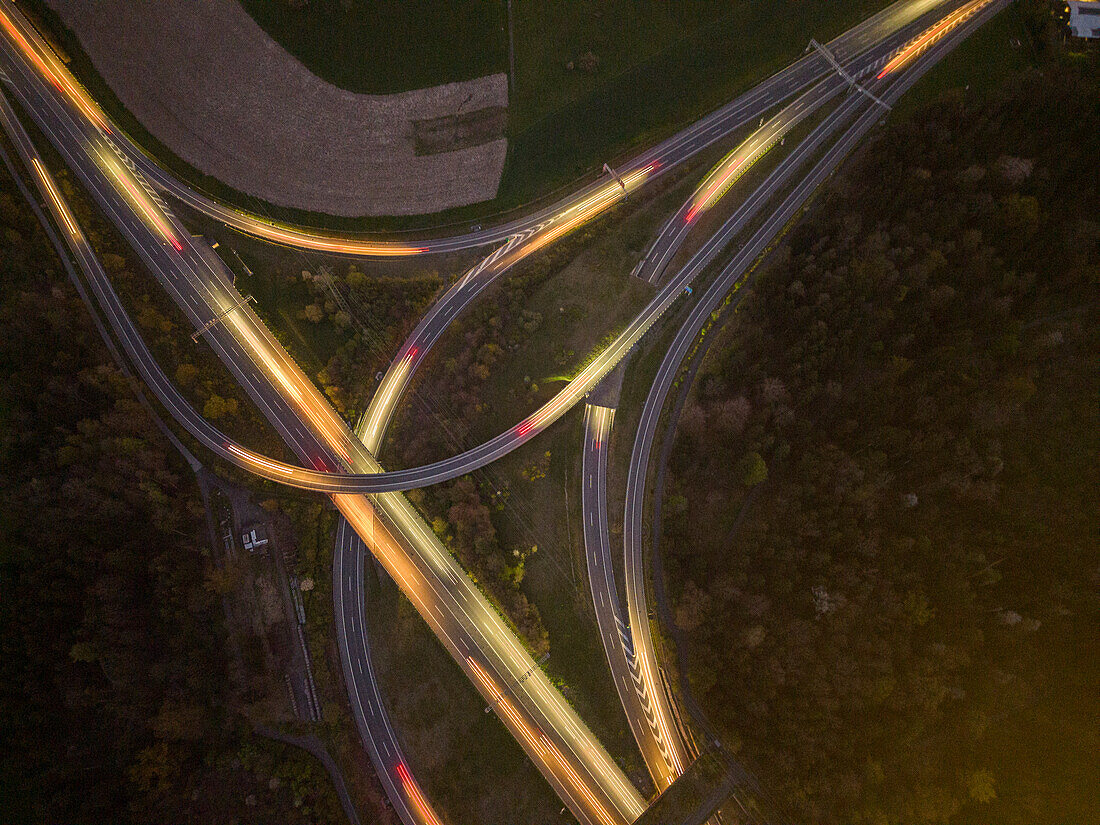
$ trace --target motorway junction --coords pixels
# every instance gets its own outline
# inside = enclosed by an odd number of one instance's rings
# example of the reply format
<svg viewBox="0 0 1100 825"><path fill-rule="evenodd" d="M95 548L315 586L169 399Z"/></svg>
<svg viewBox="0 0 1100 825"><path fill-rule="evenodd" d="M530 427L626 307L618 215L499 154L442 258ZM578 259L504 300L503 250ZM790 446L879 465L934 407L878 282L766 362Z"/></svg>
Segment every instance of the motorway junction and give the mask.
<svg viewBox="0 0 1100 825"><path fill-rule="evenodd" d="M0 121L49 218L47 227L105 331L178 427L216 458L266 480L328 495L343 517L335 550L333 604L347 689L361 736L394 808L407 825L428 825L442 821L402 753L371 672L361 609L362 556L372 552L578 822L590 825L662 822L702 823L732 798L744 821L774 821L772 802L735 760L686 718L658 660L650 634L646 567L641 538L652 438L669 391L691 346L716 308L751 280L754 262L766 253L814 192L915 81L1005 4L1005 0L900 0L827 44L812 42L807 54L717 110L557 200L495 225L415 241L320 232L248 213L190 188L155 162L104 113L17 4L0 8ZM714 145L745 133L666 219L635 267L636 276L656 286L650 302L542 407L481 444L437 462L387 471L376 458L389 423L425 358L450 325L514 265L588 224ZM403 493L458 478L493 463L537 437L577 405L585 407L585 546L600 637L623 709L658 795L643 795L530 654L524 643ZM178 215L177 203L241 232L283 247L355 257L421 257L485 247L487 254L443 291L397 350L357 428L345 422L236 288L233 273L204 237L192 235ZM194 407L160 366L124 306L58 181L50 158L59 157L224 365L299 461L295 464L268 456L224 433ZM681 320L646 402L630 466L621 561L608 538L606 449L614 418L614 403L600 404L601 386L654 328L671 315ZM704 214L721 204L729 207L726 219L687 256L677 256ZM776 164L746 187L746 172L767 155ZM50 146L37 145L26 128L31 124ZM622 592L614 580L620 560L626 577Z"/></svg>

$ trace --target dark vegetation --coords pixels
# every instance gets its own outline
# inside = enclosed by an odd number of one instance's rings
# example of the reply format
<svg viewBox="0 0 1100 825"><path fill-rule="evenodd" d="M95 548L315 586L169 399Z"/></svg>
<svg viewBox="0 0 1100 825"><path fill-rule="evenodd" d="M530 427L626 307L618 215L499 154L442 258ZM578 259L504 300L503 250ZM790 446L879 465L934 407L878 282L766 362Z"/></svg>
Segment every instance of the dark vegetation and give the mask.
<svg viewBox="0 0 1100 825"><path fill-rule="evenodd" d="M393 354L411 331L443 282L435 271L422 272L414 278L368 275L353 264L340 263L335 266L322 265L314 270L303 270L299 276L274 273L271 282L278 281L279 299L266 306L276 306L281 318L272 328L289 328L300 341L291 343L291 351L301 350L296 343L303 343L318 366L317 380L337 411L352 421L365 409L377 385L376 374L388 367Z"/></svg>
<svg viewBox="0 0 1100 825"><path fill-rule="evenodd" d="M111 360L45 239L8 177L0 183L0 320L6 332L0 343L0 586L0 819L6 822L338 822L342 815L322 769L302 752L252 737L232 711L233 698L227 677L220 603L209 581L213 573L200 497L188 467L172 450Z"/></svg>
<svg viewBox="0 0 1100 825"><path fill-rule="evenodd" d="M608 222L604 220L577 231L567 239L521 263L452 325L452 329L432 354L413 389L410 400L387 439L386 451L396 457L395 466L418 466L482 442L546 402L561 387L560 377L572 372L584 354L556 345L551 359L530 358L545 342L562 340L544 330L544 313L532 309L532 298L556 278ZM529 601L522 585L532 545L526 542L508 544L500 538L511 491L507 482L490 483L489 476L482 473L409 493L409 497L428 518L436 532L508 616L537 655L548 650L549 639L537 607ZM527 483L546 478L553 455L540 448L517 473ZM553 308L582 319L588 310L578 304L577 295L554 295ZM529 374L503 383L497 380L504 363L526 362ZM558 381L539 383L547 371L559 373ZM494 399L492 408L484 401Z"/></svg>
<svg viewBox="0 0 1100 825"><path fill-rule="evenodd" d="M241 0L246 11L274 39L320 77L340 87L361 93L386 94L475 78L507 70L507 33L505 27L505 4L500 0L457 2L453 0Z"/></svg>
<svg viewBox="0 0 1100 825"><path fill-rule="evenodd" d="M690 632L690 678L693 689L727 740L797 820L824 823L1059 823L1100 821L1096 781L1098 682L1097 421L1100 284L1100 84L1095 65L1051 57L986 96L947 95L887 129L833 185L773 257L705 363L679 425L665 510L664 550L680 627Z"/></svg>

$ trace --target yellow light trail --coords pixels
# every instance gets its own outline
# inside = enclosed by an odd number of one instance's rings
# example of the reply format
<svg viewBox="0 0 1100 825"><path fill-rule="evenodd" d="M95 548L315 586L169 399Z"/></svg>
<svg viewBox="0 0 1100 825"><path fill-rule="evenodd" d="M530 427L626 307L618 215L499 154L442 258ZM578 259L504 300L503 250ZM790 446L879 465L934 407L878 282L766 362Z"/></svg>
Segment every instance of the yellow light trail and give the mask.
<svg viewBox="0 0 1100 825"><path fill-rule="evenodd" d="M429 247L421 246L340 239L284 227L245 213L236 211L240 227L260 237L279 243L333 253L378 256L407 256L427 252ZM108 135L114 134L104 114L45 43L39 46L27 39L5 9L0 8L0 24L17 46L28 58L37 70L92 123Z"/></svg>
<svg viewBox="0 0 1100 825"><path fill-rule="evenodd" d="M40 178L43 182L56 209L60 213L69 232L74 238L81 238L82 234L79 230L66 204L55 187L52 179L36 158L32 158L32 163Z"/></svg>
<svg viewBox="0 0 1100 825"><path fill-rule="evenodd" d="M643 656L636 656L636 660L640 662L643 675L643 681L654 705L654 715L657 721L661 736L666 744L667 754L674 777L683 773L683 767L674 744L670 727L664 713L660 710L657 700L657 692L658 688L647 657Z"/></svg>
<svg viewBox="0 0 1100 825"><path fill-rule="evenodd" d="M724 193L735 180L734 173L743 165L746 158L742 157L738 159L724 170L716 181L700 195L686 214L685 222L689 223L700 213L710 208Z"/></svg>
<svg viewBox="0 0 1100 825"><path fill-rule="evenodd" d="M685 215L685 223L691 223L700 213L709 209L767 152L790 130L792 122L788 121L773 137L768 144L738 158L737 155L745 146L739 146L718 164L714 173L719 175L694 201L691 207Z"/></svg>
<svg viewBox="0 0 1100 825"><path fill-rule="evenodd" d="M108 134L111 134L111 128L100 110L75 82L53 54L47 50L43 56L24 36L5 11L0 7L0 23L17 45L56 88L68 97L91 121Z"/></svg>
<svg viewBox="0 0 1100 825"><path fill-rule="evenodd" d="M573 206L561 213L556 219L554 224L517 249L512 255L503 257L499 263L501 267L512 265L517 261L537 251L580 226L625 197L628 192L639 187L658 166L655 162L628 174L623 179L627 192L617 183L609 184L580 203Z"/></svg>
<svg viewBox="0 0 1100 825"><path fill-rule="evenodd" d="M183 246L176 237L174 232L158 207L154 205L147 194L121 163L105 149L101 148L96 154L105 170L121 185L123 191L155 230L179 252L183 250Z"/></svg>
<svg viewBox="0 0 1100 825"><path fill-rule="evenodd" d="M293 468L273 462L255 453L241 448L235 444L228 442L225 445L229 451L233 453L247 462L275 471L288 475L293 475Z"/></svg>
<svg viewBox="0 0 1100 825"><path fill-rule="evenodd" d="M619 825L616 821L594 795L555 745L543 735L542 740L546 747L567 773L603 822L607 825Z"/></svg>
<svg viewBox="0 0 1100 825"><path fill-rule="evenodd" d="M398 366L388 371L378 391L378 398L371 404L365 433L362 439L369 450L376 450L381 436L380 428L388 410L396 403L403 389L413 361L419 349L414 345L402 358Z"/></svg>
<svg viewBox="0 0 1100 825"><path fill-rule="evenodd" d="M251 328L250 319L244 316L243 309L239 307L228 315L236 328L248 343L250 350L258 355L266 368L294 399L299 409L308 417L317 433L322 436L323 440L342 457L348 466L352 466L352 460L344 445L343 433L330 416L325 414L325 410L315 408L315 404L323 404L311 394L309 398L305 397L301 389L287 374L282 365L272 354Z"/></svg>

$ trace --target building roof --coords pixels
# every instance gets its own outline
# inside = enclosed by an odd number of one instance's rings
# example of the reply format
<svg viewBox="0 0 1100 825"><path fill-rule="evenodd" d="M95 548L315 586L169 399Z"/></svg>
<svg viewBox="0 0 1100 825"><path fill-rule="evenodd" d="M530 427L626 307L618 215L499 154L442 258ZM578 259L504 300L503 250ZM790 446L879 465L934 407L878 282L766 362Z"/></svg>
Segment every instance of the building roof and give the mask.
<svg viewBox="0 0 1100 825"><path fill-rule="evenodd" d="M1100 38L1100 3L1096 0L1070 0L1067 4L1070 11L1068 26L1071 36L1093 39Z"/></svg>

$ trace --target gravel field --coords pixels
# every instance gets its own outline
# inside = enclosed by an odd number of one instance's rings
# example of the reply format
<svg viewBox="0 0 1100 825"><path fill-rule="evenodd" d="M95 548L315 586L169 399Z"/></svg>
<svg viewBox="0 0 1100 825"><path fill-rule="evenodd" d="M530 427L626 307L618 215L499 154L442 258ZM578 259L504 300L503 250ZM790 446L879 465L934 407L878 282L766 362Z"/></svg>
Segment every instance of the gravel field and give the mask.
<svg viewBox="0 0 1100 825"><path fill-rule="evenodd" d="M317 78L265 34L235 0L47 0L78 38L106 83L147 130L190 165L236 189L278 205L343 216L423 214L495 198L508 149L503 135L508 79L502 74L381 97L347 92ZM433 138L430 147L416 141L417 124L429 123ZM455 115L454 138L448 145L447 118Z"/></svg>

